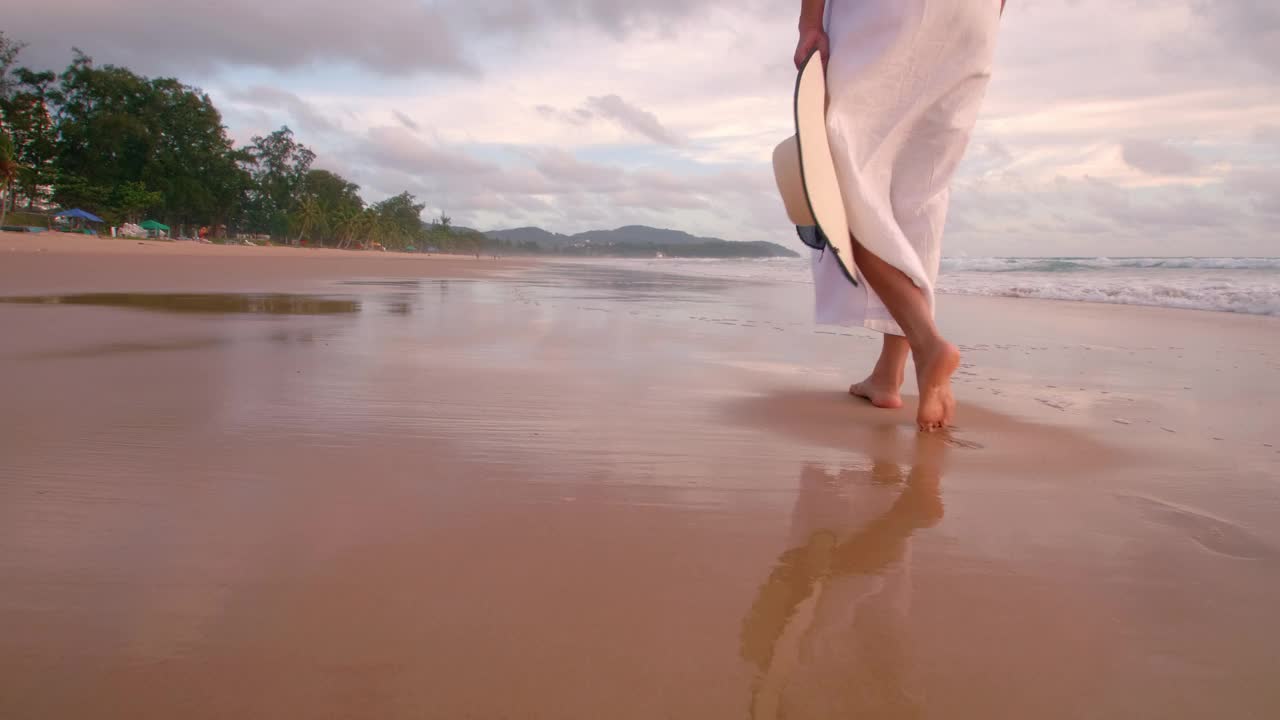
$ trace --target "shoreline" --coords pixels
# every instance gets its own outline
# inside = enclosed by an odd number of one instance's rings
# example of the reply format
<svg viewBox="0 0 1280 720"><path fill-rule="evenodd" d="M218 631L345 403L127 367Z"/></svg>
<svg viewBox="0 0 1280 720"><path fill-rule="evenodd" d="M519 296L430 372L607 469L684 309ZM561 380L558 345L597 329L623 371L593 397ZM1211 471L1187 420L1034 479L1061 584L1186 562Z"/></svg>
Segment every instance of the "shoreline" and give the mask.
<svg viewBox="0 0 1280 720"><path fill-rule="evenodd" d="M697 278L705 276L670 272L651 264L663 262L652 258L585 258L527 255L507 256L499 258L458 254L428 254L279 246L218 245L184 241L97 237L51 231L38 234L0 232L0 256L10 259L8 271L0 266L0 294L8 296L41 293L41 284L23 279L51 271L43 267L30 271L13 267L19 263L36 262L24 256L57 255L62 256L153 257L165 254L176 257L225 258L253 257L268 260L272 270L285 269L274 260L283 257L312 265L308 268L281 274L281 279L304 277L311 280L342 279L343 272L333 272L336 263L345 261L353 277L378 277L382 266L374 263L402 262L402 266L384 277L471 277L546 265L627 267L631 264L647 263L639 272L656 272ZM1152 320L1160 320L1164 313L1203 315L1210 318L1233 317L1258 318L1280 329L1280 315L1123 302L1107 302L1027 296L938 291L949 300L971 298L1068 307L1101 308L1114 307L1153 311ZM66 280L68 284L85 283L85 288L148 291L144 288L126 288L123 283L74 275ZM218 281L227 283L226 290L244 290L244 279L222 275ZM778 284L806 284L766 278L744 278L739 281ZM185 277L207 291L216 291L220 288L198 277ZM130 277L145 286L155 283L154 279L128 273ZM272 273L254 274L263 283L272 283ZM177 289L173 283L161 283L156 289ZM718 258L700 258L696 261L723 262ZM798 261L794 258L768 258L764 260ZM317 260L328 265L321 273ZM676 258L677 263L691 260Z"/></svg>
<svg viewBox="0 0 1280 720"><path fill-rule="evenodd" d="M79 292L149 292L194 289L213 292L226 291L304 289L328 281L375 277L400 278L473 277L525 269L535 262L525 258L476 258L471 255L423 254L273 246L220 245L181 241L155 241L98 237L59 233L31 234L0 232L0 293L9 296Z"/></svg>

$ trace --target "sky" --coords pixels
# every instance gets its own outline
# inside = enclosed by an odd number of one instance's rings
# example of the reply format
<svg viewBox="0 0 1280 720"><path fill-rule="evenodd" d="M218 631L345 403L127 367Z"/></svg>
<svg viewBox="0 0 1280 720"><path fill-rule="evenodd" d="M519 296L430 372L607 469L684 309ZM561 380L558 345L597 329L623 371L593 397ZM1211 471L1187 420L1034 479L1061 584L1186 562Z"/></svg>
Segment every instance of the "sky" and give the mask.
<svg viewBox="0 0 1280 720"><path fill-rule="evenodd" d="M371 202L407 189L428 205L424 215L448 214L456 224L487 230L532 225L563 233L640 223L733 240L796 241L776 193L769 161L773 147L790 133L798 0L272 0L43 0L5 18L6 34L29 44L20 59L29 66L62 68L76 46L99 62L123 65L143 74L171 76L209 92L239 143L287 124L318 154L316 165L356 181ZM991 85L964 163L955 178L944 246L945 255L1278 255L1280 216L1280 1L1259 0L1008 0Z"/></svg>

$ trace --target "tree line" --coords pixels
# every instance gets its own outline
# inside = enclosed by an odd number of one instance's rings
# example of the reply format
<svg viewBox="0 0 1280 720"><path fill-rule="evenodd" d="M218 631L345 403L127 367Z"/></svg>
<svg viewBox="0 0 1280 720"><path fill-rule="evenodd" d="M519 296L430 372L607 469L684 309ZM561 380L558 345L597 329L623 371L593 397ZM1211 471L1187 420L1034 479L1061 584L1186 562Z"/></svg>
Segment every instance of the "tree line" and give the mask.
<svg viewBox="0 0 1280 720"><path fill-rule="evenodd" d="M475 232L454 232L446 215L427 225L420 218L425 206L408 191L374 204L363 201L359 186L333 172L312 167L316 155L285 126L240 148L230 139L220 113L205 92L171 78L147 78L123 67L96 64L79 49L63 72L27 68L18 62L22 45L0 33L0 223L5 212L35 213L54 207L79 207L94 213L113 225L155 217L180 233L195 235L197 228L209 228L215 238L241 235L268 236L274 240L334 247L365 247L374 242L390 249L427 249L478 252L484 239Z"/></svg>

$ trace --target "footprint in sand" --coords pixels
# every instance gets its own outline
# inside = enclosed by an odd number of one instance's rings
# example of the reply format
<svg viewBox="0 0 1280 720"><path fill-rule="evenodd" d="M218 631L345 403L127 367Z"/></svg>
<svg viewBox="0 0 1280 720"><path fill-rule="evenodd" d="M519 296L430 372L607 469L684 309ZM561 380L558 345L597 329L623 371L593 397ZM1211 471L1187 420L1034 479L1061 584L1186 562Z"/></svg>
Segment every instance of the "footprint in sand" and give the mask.
<svg viewBox="0 0 1280 720"><path fill-rule="evenodd" d="M975 450L978 449L984 449L985 446L977 442L965 440L953 437L948 437L944 440L947 445L955 448Z"/></svg>
<svg viewBox="0 0 1280 720"><path fill-rule="evenodd" d="M1247 559L1274 558L1280 556L1277 550L1259 539L1246 529L1233 523L1184 507L1152 498L1133 495L1116 495L1118 500L1136 507L1150 520L1167 526L1184 533L1191 539L1209 551L1232 557Z"/></svg>

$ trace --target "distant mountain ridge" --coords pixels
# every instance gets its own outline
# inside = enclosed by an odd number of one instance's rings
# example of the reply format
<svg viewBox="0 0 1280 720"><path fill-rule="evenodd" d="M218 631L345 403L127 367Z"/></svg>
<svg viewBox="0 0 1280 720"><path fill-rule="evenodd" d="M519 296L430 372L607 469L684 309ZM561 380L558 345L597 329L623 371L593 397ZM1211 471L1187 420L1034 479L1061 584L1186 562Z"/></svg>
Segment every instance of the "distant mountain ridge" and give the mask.
<svg viewBox="0 0 1280 720"><path fill-rule="evenodd" d="M795 257L798 253L781 245L767 242L735 242L713 237L698 237L682 231L638 225L629 225L610 230L593 230L569 235L554 233L538 227L523 227L491 231L483 234L492 239L531 250L535 244L539 251L555 254L614 256L643 256L664 255L676 257Z"/></svg>

